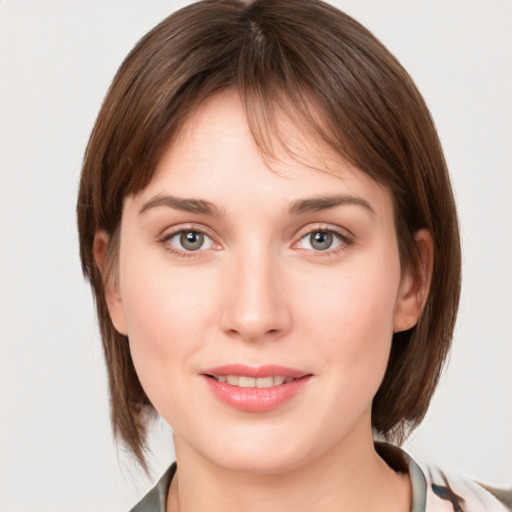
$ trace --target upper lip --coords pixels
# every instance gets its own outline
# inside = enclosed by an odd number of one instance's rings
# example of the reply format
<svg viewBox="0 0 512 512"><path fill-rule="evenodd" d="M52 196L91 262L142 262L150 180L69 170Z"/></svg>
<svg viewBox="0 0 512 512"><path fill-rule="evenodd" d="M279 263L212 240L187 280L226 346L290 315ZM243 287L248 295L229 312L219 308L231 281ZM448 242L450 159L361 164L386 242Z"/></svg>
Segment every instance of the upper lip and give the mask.
<svg viewBox="0 0 512 512"><path fill-rule="evenodd" d="M261 378L275 376L289 377L297 379L311 374L302 370L276 365L265 365L254 367L248 366L241 364L230 364L207 369L201 372L202 374L216 376L226 375L247 376L245 377Z"/></svg>

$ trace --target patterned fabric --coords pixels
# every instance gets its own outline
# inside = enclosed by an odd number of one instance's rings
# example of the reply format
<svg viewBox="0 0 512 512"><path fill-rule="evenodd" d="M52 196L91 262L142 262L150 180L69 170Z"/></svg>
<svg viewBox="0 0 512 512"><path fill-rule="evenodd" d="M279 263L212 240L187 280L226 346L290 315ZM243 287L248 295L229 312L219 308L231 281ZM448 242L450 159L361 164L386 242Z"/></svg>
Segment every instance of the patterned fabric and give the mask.
<svg viewBox="0 0 512 512"><path fill-rule="evenodd" d="M478 483L458 475L448 475L436 468L427 468L425 472L427 484L427 505L426 512L469 512L503 512L512 510L512 490L498 490Z"/></svg>
<svg viewBox="0 0 512 512"><path fill-rule="evenodd" d="M408 472L411 480L412 494L412 501L411 512L512 512L512 489L507 491L495 489L458 476L445 474L437 468L427 467L422 468L408 455L398 447L385 443L377 442L375 446L378 453L395 471ZM165 512L166 504L166 498L171 481L176 471L176 463L173 463L161 478L156 485L130 512Z"/></svg>

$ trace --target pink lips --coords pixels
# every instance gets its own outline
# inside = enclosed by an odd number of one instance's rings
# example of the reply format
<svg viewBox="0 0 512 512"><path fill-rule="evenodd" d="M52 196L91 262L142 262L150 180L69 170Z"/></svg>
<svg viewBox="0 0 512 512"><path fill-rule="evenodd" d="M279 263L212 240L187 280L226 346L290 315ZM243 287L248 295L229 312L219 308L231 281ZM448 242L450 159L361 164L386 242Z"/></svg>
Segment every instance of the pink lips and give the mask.
<svg viewBox="0 0 512 512"><path fill-rule="evenodd" d="M263 412L273 410L300 393L312 375L290 368L274 365L268 365L257 367L251 367L236 364L223 366L209 369L202 372L207 384L216 397L225 403L238 410L249 412ZM287 379L284 383L267 387L241 387L224 382L220 382L212 377L218 377L237 376L258 379L272 377L281 377Z"/></svg>

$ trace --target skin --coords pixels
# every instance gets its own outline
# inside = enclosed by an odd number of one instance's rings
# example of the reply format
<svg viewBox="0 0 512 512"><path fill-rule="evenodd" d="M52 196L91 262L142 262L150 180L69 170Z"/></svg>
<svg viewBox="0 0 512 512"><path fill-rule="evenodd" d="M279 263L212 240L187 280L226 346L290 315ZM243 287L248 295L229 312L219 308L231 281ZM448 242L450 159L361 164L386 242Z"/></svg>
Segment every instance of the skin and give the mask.
<svg viewBox="0 0 512 512"><path fill-rule="evenodd" d="M390 192L314 140L308 132L282 122L292 146L309 150L297 160L277 150L270 169L251 136L238 95L231 90L208 99L193 114L179 136L170 144L145 190L126 198L122 216L117 278L105 275L107 301L115 329L128 336L133 360L142 385L157 411L173 428L179 470L170 491L167 510L244 510L248 511L317 510L410 510L410 480L390 469L374 451L371 424L371 402L383 378L394 332L408 329L418 321L428 288L401 271ZM276 409L268 412L243 412L221 402L205 384L204 369L235 363L253 366L276 364L298 369L312 375L302 391ZM351 197L349 203L315 211L289 211L297 200L335 196ZM175 198L204 200L215 206L216 214L188 212L160 203L167 194ZM180 243L179 230L204 232L204 243L199 250L188 251ZM431 238L423 230L415 236L426 268L431 268ZM104 269L107 235L98 231L94 247L98 265ZM319 250L309 235L320 232L334 233L330 248Z"/></svg>

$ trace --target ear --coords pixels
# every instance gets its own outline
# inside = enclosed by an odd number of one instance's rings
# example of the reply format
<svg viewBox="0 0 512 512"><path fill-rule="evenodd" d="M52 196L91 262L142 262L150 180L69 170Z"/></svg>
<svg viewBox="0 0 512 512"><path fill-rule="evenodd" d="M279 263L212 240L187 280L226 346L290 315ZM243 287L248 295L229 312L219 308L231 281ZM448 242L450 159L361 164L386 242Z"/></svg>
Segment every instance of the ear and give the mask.
<svg viewBox="0 0 512 512"><path fill-rule="evenodd" d="M120 334L127 335L126 322L118 281L115 269L116 262L109 262L108 249L109 236L105 231L101 230L95 233L93 245L93 251L94 259L102 277L105 298L111 320L115 328Z"/></svg>
<svg viewBox="0 0 512 512"><path fill-rule="evenodd" d="M421 315L428 296L433 268L433 241L430 232L425 229L421 229L415 234L414 239L418 249L419 257L419 268L410 270L403 275L395 308L394 317L394 333L410 329L416 325Z"/></svg>

